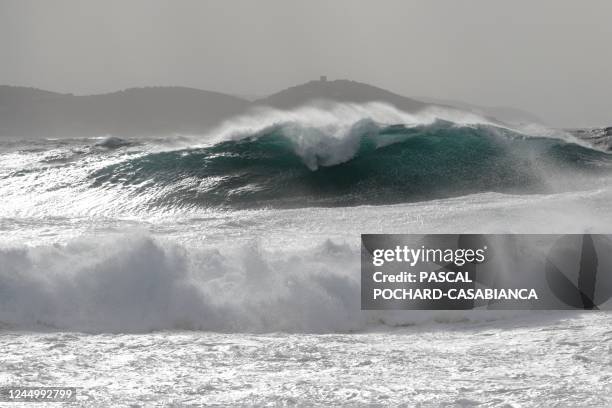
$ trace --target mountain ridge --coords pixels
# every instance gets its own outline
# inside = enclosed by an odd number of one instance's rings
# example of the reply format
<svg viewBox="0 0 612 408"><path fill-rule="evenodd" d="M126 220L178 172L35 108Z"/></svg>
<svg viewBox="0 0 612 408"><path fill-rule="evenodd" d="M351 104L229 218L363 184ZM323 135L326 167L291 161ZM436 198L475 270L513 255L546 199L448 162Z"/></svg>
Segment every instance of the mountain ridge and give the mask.
<svg viewBox="0 0 612 408"><path fill-rule="evenodd" d="M109 93L93 95L81 95L63 94L31 88L4 87L0 87L0 137L32 138L67 137L86 137L106 135L125 136L139 136L160 135L176 133L200 133L209 130L216 124L234 115L244 112L251 105L248 101L222 93L183 87L157 87L133 88Z"/></svg>
<svg viewBox="0 0 612 408"><path fill-rule="evenodd" d="M329 81L323 77L319 80L311 81L284 89L268 96L251 101L224 93L188 87L170 86L138 87L100 94L78 95L48 91L35 88L0 85L0 138L52 138L93 137L109 135L120 137L159 136L174 134L198 134L205 133L232 117L246 113L256 107L270 107L278 109L291 109L311 103L332 102L358 103L377 102L388 103L403 111L414 112L433 106L453 107L449 105L412 99L375 86L355 81L341 79Z"/></svg>
<svg viewBox="0 0 612 408"><path fill-rule="evenodd" d="M281 109L291 109L316 100L324 100L338 102L363 103L375 101L379 101L389 103L401 110L410 112L425 108L429 105L420 101L399 95L387 90L371 85L355 81L342 79L332 81L322 80L315 80L291 87L285 89L263 98L257 99L252 103L259 105L270 106Z"/></svg>

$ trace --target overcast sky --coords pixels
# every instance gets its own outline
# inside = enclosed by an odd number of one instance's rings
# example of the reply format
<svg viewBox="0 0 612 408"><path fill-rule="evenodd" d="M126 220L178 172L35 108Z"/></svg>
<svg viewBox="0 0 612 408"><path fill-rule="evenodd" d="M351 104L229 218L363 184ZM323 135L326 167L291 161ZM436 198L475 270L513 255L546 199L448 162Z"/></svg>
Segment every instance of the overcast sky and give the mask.
<svg viewBox="0 0 612 408"><path fill-rule="evenodd" d="M243 95L264 95L326 74L331 78L351 79L376 85L407 96L423 96L459 100L489 106L501 105L522 108L557 126L612 125L612 1L513 0L331 1L225 1L64 1L0 0L0 84L22 85L78 94L111 91L135 86L179 85Z"/></svg>

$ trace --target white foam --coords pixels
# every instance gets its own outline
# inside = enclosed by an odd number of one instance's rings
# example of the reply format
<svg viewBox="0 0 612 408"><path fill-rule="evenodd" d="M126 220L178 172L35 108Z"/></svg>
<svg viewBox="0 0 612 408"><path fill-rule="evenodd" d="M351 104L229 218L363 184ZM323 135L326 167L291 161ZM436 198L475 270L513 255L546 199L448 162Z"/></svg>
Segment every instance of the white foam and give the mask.
<svg viewBox="0 0 612 408"><path fill-rule="evenodd" d="M417 112L410 113L400 110L389 104L381 102L359 103L337 103L325 101L315 101L308 105L288 110L283 110L266 107L255 108L246 114L229 119L206 135L192 137L191 142L183 143L181 147L201 147L213 145L224 141L255 137L272 129L281 129L284 136L291 140L295 150L309 168L315 170L320 166L330 166L344 162L354 157L359 147L360 137L369 124L380 126L402 125L408 127L427 126L439 121L450 122L458 127L473 126L488 126L494 128L509 130L525 137L543 137L557 139L591 148L597 148L566 132L534 124L515 126L488 119L475 113L436 106L431 106Z"/></svg>
<svg viewBox="0 0 612 408"><path fill-rule="evenodd" d="M190 248L181 245L165 243L146 235L111 235L74 239L66 245L45 245L32 248L1 249L0 257L0 327L31 330L50 329L101 332L140 332L169 329L188 329L230 332L345 332L383 325L404 325L435 320L447 322L499 318L509 313L443 313L365 312L360 310L359 255L357 248L328 241L309 249L278 252L268 251L253 243L233 248Z"/></svg>
<svg viewBox="0 0 612 408"><path fill-rule="evenodd" d="M322 101L288 110L269 108L256 108L246 114L229 119L207 134L198 138L206 145L252 136L270 128L281 126L317 129L330 137L343 138L348 136L352 127L364 120L369 120L379 125L387 126L401 124L407 127L430 125L439 120L450 122L458 126L487 125L514 131L527 136L554 138L583 145L589 145L566 132L534 124L516 126L489 119L475 113L456 109L431 106L419 111L411 113L400 110L389 104L381 102L373 102L360 104L352 103L334 103Z"/></svg>

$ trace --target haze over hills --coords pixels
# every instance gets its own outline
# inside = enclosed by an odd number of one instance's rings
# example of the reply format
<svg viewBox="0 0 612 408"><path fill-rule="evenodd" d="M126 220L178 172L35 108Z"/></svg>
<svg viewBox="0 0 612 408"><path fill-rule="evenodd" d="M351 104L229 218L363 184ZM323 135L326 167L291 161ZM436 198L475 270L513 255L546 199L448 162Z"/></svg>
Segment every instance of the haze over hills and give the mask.
<svg viewBox="0 0 612 408"><path fill-rule="evenodd" d="M312 81L283 90L267 97L255 100L254 104L270 106L281 109L291 109L305 104L313 100L325 100L339 102L363 103L375 101L382 101L393 105L399 109L408 112L414 112L429 106L426 103L398 95L389 91L373 86L355 81L345 80L341 80L327 81L324 77L320 80L316 81Z"/></svg>
<svg viewBox="0 0 612 408"><path fill-rule="evenodd" d="M110 135L121 137L148 136L161 136L175 134L198 134L206 132L233 116L245 113L251 108L266 106L281 109L291 109L315 101L350 102L354 103L385 102L407 112L415 112L432 105L448 106L453 104L431 100L427 102L405 97L377 87L355 81L343 80L328 81L323 78L286 89L272 95L252 101L221 93L182 87L162 87L134 88L107 94L78 96L22 87L0 86L0 137L21 139L40 138L92 137ZM475 111L474 106L454 104L457 108ZM481 111L487 115L494 112Z"/></svg>
<svg viewBox="0 0 612 408"><path fill-rule="evenodd" d="M418 97L418 99L426 103L433 104L450 106L462 110L473 112L485 116L495 118L506 123L515 124L533 123L540 124L545 124L545 121L533 114L524 110L512 107L502 106L480 106L461 101L439 99L427 97Z"/></svg>
<svg viewBox="0 0 612 408"><path fill-rule="evenodd" d="M200 133L206 131L223 120L245 111L250 106L249 102L236 97L219 93L188 88L170 87L134 88L108 94L77 96L23 88L2 86L0 90L0 137L21 138L86 137L106 135L133 136L162 135L176 133Z"/></svg>
<svg viewBox="0 0 612 408"><path fill-rule="evenodd" d="M253 101L220 93L180 87L133 88L108 94L77 96L21 87L0 86L0 138L36 138L89 137L109 135L122 137L143 136L160 136L177 133L190 134L206 132L230 117L247 112L251 107L262 106L289 109L305 104L312 100L361 103L375 101L382 101L393 105L402 110L412 112L427 107L425 103L398 95L380 88L358 82L345 80L326 81L318 80L289 88L264 98Z"/></svg>

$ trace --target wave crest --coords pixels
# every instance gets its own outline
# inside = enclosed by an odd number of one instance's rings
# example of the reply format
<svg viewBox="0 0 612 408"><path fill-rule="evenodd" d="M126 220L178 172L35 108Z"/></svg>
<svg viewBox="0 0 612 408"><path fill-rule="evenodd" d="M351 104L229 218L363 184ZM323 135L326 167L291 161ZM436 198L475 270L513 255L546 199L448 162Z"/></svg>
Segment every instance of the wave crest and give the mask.
<svg viewBox="0 0 612 408"><path fill-rule="evenodd" d="M371 120L360 120L340 135L326 132L319 127L302 127L294 123L270 127L249 136L224 141L211 146L150 154L103 168L90 176L94 187L108 189L126 188L139 197L150 196L149 204L158 207L170 206L205 207L227 206L252 208L265 206L284 207L384 204L432 199L486 191L505 192L546 192L552 187L549 181L567 173L596 172L612 163L611 156L605 153L552 138L530 137L502 128L485 125L460 126L455 123L437 120L428 125L408 126L403 124L383 126Z"/></svg>
<svg viewBox="0 0 612 408"><path fill-rule="evenodd" d="M74 216L197 212L209 208L237 208L335 206L412 202L484 192L521 193L544 193L579 189L595 180L593 175L610 174L612 156L589 146L566 133L538 128L511 129L465 112L435 109L409 114L380 103L304 107L290 111L266 109L230 121L204 138L185 137L178 140L146 140L112 143L113 148L91 145L91 140L53 142L20 150L14 146L2 154L0 162L0 195L4 200L0 215L8 217L31 215Z"/></svg>

